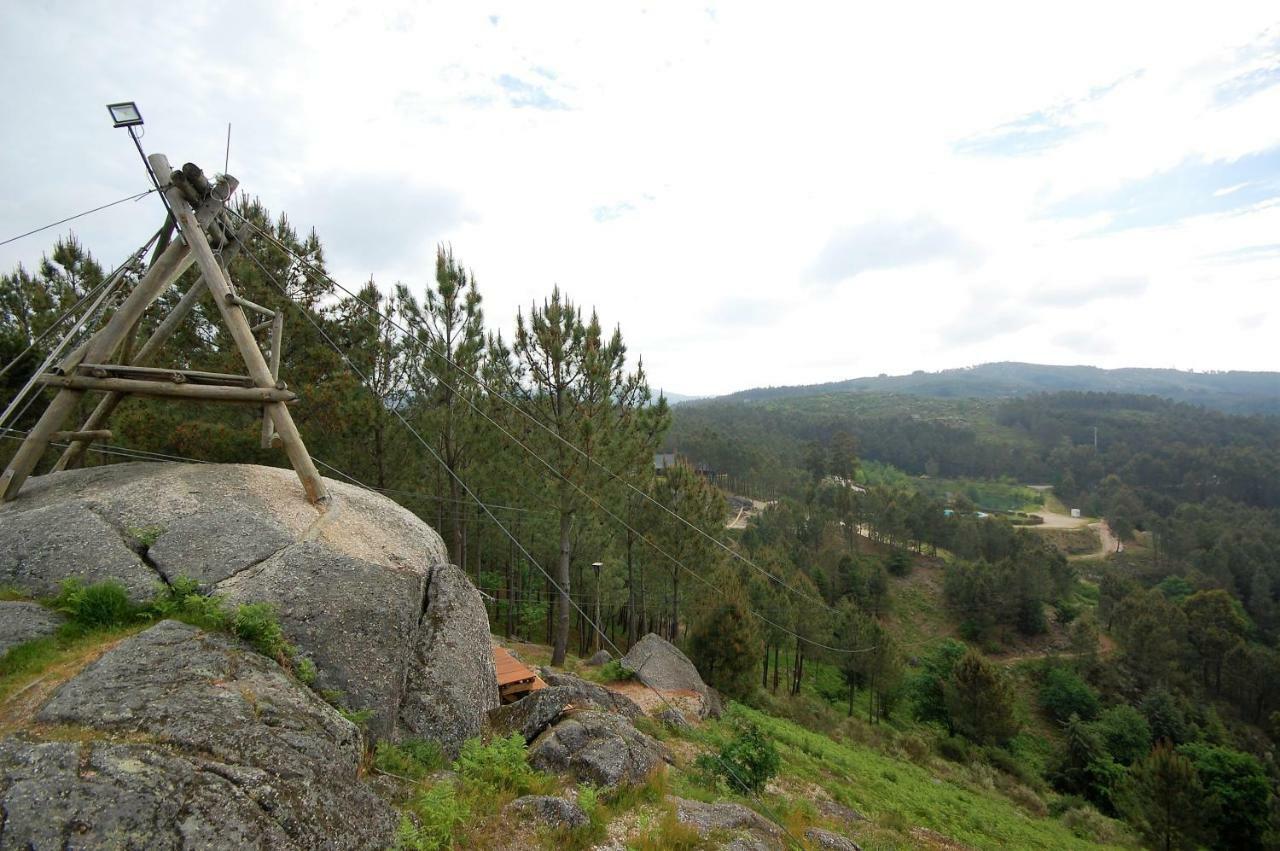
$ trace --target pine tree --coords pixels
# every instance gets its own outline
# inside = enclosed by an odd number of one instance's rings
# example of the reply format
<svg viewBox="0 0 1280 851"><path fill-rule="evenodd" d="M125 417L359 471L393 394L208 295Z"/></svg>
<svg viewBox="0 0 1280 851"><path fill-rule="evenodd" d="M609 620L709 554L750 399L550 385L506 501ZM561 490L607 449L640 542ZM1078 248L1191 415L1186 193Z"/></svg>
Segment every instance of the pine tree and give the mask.
<svg viewBox="0 0 1280 851"><path fill-rule="evenodd" d="M530 433L553 469L539 471L556 496L559 548L556 582L559 587L553 634L552 665L563 664L567 648L571 603L572 530L575 518L586 502L580 492L597 492L605 478L591 460L608 459L611 445L635 425L636 411L648 403L650 394L642 371L626 372L626 350L618 328L607 339L594 312L585 324L579 310L557 287L541 307L533 306L527 317L518 313L512 365L512 386L519 388L524 409L551 433L550 439L539 429Z"/></svg>
<svg viewBox="0 0 1280 851"><path fill-rule="evenodd" d="M1004 672L971 649L955 666L945 688L946 706L955 730L970 739L981 744L1001 743L1017 733L1018 723L1015 716L1016 697L1012 684Z"/></svg>
<svg viewBox="0 0 1280 851"><path fill-rule="evenodd" d="M1198 848L1205 831L1201 816L1205 792L1192 762L1174 750L1168 742L1161 742L1154 747L1148 756L1134 765L1120 788L1117 801L1120 810L1139 833L1153 847L1169 851Z"/></svg>

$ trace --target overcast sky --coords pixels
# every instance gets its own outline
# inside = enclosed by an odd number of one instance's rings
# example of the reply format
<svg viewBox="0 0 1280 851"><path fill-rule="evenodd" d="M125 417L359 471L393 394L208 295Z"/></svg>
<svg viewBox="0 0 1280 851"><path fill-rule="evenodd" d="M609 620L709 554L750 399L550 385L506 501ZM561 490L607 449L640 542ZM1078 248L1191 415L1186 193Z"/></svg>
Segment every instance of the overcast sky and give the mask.
<svg viewBox="0 0 1280 851"><path fill-rule="evenodd" d="M8 1L0 28L0 74L5 81L0 239L147 187L126 131L111 129L104 103L135 99L146 120L145 148L221 171L227 121L233 124L229 170L271 209L320 234L336 277L425 286L437 242L448 242L479 279L489 324L510 333L516 311L558 285L622 332L657 386L687 395L961 366L997 360L1212 369L1280 369L1280 8L1274 3L1081 3L903 3L580 3L86 3ZM77 221L72 229L110 266L156 228L163 210L155 196ZM0 269L37 262L57 231L0 247Z"/></svg>

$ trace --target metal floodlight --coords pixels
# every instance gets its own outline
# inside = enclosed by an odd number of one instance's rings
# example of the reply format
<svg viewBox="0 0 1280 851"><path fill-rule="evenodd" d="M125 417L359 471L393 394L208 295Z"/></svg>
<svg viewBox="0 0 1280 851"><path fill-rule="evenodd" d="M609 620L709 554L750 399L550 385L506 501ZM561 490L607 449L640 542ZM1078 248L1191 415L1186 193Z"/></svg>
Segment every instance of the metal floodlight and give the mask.
<svg viewBox="0 0 1280 851"><path fill-rule="evenodd" d="M115 128L139 126L144 123L135 102L122 102L106 105L113 120Z"/></svg>

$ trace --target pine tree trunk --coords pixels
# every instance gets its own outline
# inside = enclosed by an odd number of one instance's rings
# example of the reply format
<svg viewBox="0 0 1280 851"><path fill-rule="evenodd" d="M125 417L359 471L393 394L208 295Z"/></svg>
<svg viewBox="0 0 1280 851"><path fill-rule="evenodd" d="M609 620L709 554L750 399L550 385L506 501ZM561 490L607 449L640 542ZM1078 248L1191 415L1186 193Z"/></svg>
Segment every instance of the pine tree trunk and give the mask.
<svg viewBox="0 0 1280 851"><path fill-rule="evenodd" d="M626 537L626 556L628 599L627 620L627 645L628 649L635 644L638 638L637 631L637 590L635 584L633 566L633 554L634 534L628 529Z"/></svg>
<svg viewBox="0 0 1280 851"><path fill-rule="evenodd" d="M551 666L556 667L562 666L566 657L570 620L570 592L571 588L570 571L572 550L571 535L571 513L562 511L560 515L560 554L557 577L559 588L557 600L557 613Z"/></svg>

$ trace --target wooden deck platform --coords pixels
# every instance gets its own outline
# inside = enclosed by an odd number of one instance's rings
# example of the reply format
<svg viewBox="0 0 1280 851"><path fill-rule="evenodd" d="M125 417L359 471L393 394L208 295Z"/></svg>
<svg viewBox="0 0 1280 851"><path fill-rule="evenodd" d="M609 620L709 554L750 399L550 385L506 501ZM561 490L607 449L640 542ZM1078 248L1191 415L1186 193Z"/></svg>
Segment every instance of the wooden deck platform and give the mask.
<svg viewBox="0 0 1280 851"><path fill-rule="evenodd" d="M546 688L546 683L529 668L517 660L504 647L492 646L501 703L506 704L518 700L533 691Z"/></svg>

